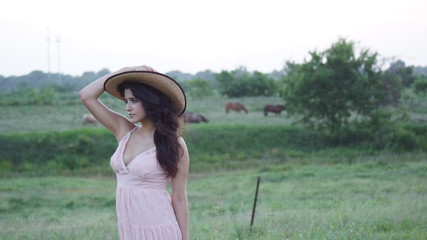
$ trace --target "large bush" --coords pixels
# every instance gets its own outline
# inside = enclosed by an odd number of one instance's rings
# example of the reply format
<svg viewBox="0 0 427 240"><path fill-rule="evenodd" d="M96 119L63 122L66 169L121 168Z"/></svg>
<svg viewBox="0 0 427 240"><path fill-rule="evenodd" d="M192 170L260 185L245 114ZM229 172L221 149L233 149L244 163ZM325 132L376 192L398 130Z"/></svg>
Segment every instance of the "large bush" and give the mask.
<svg viewBox="0 0 427 240"><path fill-rule="evenodd" d="M378 108L394 101L390 96L390 88L394 91L393 96L400 96L400 90L399 85L393 84L395 79L390 79L386 77L381 78L381 72L377 64L377 53L372 52L368 49L361 49L357 54L355 44L345 39L340 39L324 52L310 51L310 59L302 64L288 62L286 68L288 74L284 79L284 86L283 96L287 104L289 115L299 116L302 122L314 127L325 128L337 135L354 122L372 119ZM392 87L389 83L393 83Z"/></svg>

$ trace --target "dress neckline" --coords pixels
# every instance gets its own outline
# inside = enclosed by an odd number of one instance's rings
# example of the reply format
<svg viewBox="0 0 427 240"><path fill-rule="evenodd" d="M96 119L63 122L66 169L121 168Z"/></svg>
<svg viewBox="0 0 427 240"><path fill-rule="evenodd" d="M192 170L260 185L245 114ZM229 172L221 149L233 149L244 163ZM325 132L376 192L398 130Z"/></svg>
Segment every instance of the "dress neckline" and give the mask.
<svg viewBox="0 0 427 240"><path fill-rule="evenodd" d="M144 156L150 153L157 148L154 146L143 151L139 153L134 157L126 164L124 157L124 153L126 149L127 145L128 142L133 131L140 127L136 126L134 128L127 133L122 144L123 144L123 146L122 151L120 155L121 161L122 163L125 167L126 168L139 157L142 156Z"/></svg>

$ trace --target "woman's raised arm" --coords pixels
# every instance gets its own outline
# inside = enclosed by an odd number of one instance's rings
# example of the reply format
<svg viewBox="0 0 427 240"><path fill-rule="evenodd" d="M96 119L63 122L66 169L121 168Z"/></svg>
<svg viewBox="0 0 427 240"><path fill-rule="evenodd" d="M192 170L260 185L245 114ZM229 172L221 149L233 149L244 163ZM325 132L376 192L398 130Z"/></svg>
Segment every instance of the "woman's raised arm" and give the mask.
<svg viewBox="0 0 427 240"><path fill-rule="evenodd" d="M79 92L80 99L84 105L93 116L115 136L118 141L131 129L135 126L128 121L126 117L112 110L107 107L100 101L99 102L99 98L104 92L104 84L107 79L111 76L122 72L129 71L136 69L136 67L126 67L114 72L106 75L96 80L85 87Z"/></svg>

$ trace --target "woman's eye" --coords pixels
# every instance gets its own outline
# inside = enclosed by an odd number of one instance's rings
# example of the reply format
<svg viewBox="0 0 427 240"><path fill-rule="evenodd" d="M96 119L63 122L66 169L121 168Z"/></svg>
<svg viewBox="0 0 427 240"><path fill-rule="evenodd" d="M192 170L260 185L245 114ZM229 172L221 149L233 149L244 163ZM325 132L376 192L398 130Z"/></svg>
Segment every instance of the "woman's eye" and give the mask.
<svg viewBox="0 0 427 240"><path fill-rule="evenodd" d="M137 103L137 100L132 100L132 103Z"/></svg>

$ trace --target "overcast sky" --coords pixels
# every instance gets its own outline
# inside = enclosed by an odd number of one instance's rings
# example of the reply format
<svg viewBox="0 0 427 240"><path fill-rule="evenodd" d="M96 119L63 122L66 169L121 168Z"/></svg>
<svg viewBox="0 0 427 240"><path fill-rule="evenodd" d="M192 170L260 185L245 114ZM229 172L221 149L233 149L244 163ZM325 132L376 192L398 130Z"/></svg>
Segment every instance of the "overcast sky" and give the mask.
<svg viewBox="0 0 427 240"><path fill-rule="evenodd" d="M257 1L247 0L112 0L4 0L0 9L0 75L6 76L27 74L34 70L57 72L74 75L80 75L86 71L98 71L104 68L115 70L122 67L145 64L150 65L161 72L176 70L192 73L209 69L214 71L233 70L241 66L247 67L251 71L269 72L275 70L281 70L287 60L295 61L301 63L311 50L325 50L341 36L379 53L382 57L402 59L408 65L416 65L427 66L427 0L261 0Z"/></svg>

